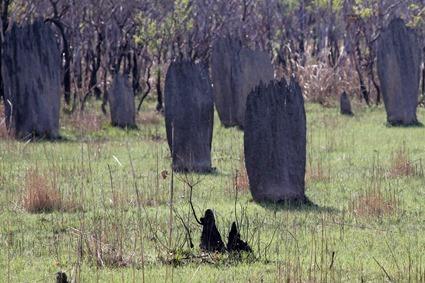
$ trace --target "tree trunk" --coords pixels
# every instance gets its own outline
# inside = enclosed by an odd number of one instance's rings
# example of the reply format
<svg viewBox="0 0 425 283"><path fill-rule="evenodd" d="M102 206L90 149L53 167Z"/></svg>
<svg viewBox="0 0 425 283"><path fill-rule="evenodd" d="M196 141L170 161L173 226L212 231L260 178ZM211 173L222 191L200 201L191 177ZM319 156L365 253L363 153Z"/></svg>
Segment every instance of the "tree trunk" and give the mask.
<svg viewBox="0 0 425 283"><path fill-rule="evenodd" d="M162 67L158 66L157 77L156 83L157 99L157 103L156 110L159 112L163 110L163 96L161 86L161 68Z"/></svg>
<svg viewBox="0 0 425 283"><path fill-rule="evenodd" d="M355 52L353 57L357 73L358 73L360 85L360 91L363 98L368 106L370 106L370 102L369 93L365 84L363 75L361 71L361 64L362 58L361 51L358 40L356 43ZM357 54L357 59L356 57Z"/></svg>
<svg viewBox="0 0 425 283"><path fill-rule="evenodd" d="M98 100L99 98L100 100L101 92L97 85L98 83L97 78L97 74L101 66L102 54L102 46L104 38L102 32L98 32L98 40L96 46L96 54L92 56L88 55L88 59L90 59L86 61L91 61L91 65L90 78L87 92L84 97L82 102L81 109L82 110L84 110L85 104L90 94L94 94Z"/></svg>
<svg viewBox="0 0 425 283"><path fill-rule="evenodd" d="M64 25L62 23L59 19L49 19L48 21L52 22L58 29L61 35L63 43L62 57L63 57L64 64L63 69L64 67L64 76L63 80L64 88L64 93L65 101L67 105L70 105L71 101L71 60L71 56L69 44L67 38L65 31Z"/></svg>
<svg viewBox="0 0 425 283"><path fill-rule="evenodd" d="M133 60L132 67L132 84L134 95L137 95L141 88L140 85L140 69L138 64L137 55L136 51L133 51L132 62Z"/></svg>

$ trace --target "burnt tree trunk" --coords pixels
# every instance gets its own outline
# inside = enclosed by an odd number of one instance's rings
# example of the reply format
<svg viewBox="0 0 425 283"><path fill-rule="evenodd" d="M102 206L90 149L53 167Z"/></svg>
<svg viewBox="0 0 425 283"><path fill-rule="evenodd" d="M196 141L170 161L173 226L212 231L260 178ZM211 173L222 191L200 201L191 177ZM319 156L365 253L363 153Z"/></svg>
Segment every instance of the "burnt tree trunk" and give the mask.
<svg viewBox="0 0 425 283"><path fill-rule="evenodd" d="M87 62L91 67L89 78L88 90L83 99L81 106L81 110L84 110L85 104L88 100L89 96L93 94L99 100L101 96L101 91L98 86L98 79L97 79L99 68L100 70L102 59L102 45L104 41L104 36L102 32L97 32L98 37L95 49L95 54L90 49L87 56L88 58Z"/></svg>
<svg viewBox="0 0 425 283"><path fill-rule="evenodd" d="M158 66L156 82L157 101L156 109L159 113L160 112L163 110L163 97L161 85L162 84L161 79L162 74L161 73L161 68L162 67Z"/></svg>
<svg viewBox="0 0 425 283"><path fill-rule="evenodd" d="M367 89L362 72L361 65L362 59L362 55L360 47L360 44L357 40L355 50L355 55L353 56L354 60L355 67L359 78L360 88L360 92L367 105L370 106L370 101L369 92Z"/></svg>
<svg viewBox="0 0 425 283"><path fill-rule="evenodd" d="M132 84L134 95L136 95L140 92L141 88L140 83L140 68L139 68L137 52L134 49L132 56Z"/></svg>
<svg viewBox="0 0 425 283"><path fill-rule="evenodd" d="M69 44L65 31L65 27L59 19L53 18L55 19L52 19L46 20L52 22L58 29L62 38L63 50L62 49L64 75L63 79L64 91L64 95L65 101L67 105L70 105L71 101L71 59L72 61L71 54Z"/></svg>

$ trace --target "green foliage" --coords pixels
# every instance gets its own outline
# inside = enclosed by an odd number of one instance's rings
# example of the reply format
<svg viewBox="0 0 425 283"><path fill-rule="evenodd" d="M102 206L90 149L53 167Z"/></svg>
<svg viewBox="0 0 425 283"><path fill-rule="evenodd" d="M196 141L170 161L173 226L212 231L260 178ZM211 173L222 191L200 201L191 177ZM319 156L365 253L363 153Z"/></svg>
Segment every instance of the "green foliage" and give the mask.
<svg viewBox="0 0 425 283"><path fill-rule="evenodd" d="M334 11L338 11L342 8L343 2L343 0L314 0L313 3L313 7L316 8L320 8L325 9L330 8L331 5L333 10Z"/></svg>
<svg viewBox="0 0 425 283"><path fill-rule="evenodd" d="M147 45L152 50L157 50L160 46L162 41L167 40L174 42L178 36L183 37L193 29L193 22L191 1L187 0L175 0L171 8L163 6L160 2L153 2L147 12L140 12L136 19L139 28L138 32L135 36L135 43L142 45Z"/></svg>
<svg viewBox="0 0 425 283"><path fill-rule="evenodd" d="M423 7L417 4L411 3L409 6L409 10L410 10L412 14L412 18L410 22L409 21L409 25L415 28L420 29L424 27L425 27L425 7Z"/></svg>

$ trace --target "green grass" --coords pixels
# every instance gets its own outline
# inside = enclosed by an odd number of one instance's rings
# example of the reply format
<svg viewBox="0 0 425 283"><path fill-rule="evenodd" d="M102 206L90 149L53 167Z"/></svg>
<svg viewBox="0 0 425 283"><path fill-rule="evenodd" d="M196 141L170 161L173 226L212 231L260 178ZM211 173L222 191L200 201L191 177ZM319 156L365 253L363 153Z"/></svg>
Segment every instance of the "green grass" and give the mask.
<svg viewBox="0 0 425 283"><path fill-rule="evenodd" d="M256 258L235 259L216 255L202 260L198 258L185 259L186 255L200 256L199 245L200 230L190 213L188 188L181 180L184 176L176 175L174 179L174 208L190 228L195 246L192 251L184 244L185 230L180 220L174 214L172 226L172 242L169 246L169 222L170 174L164 179L160 174L165 170L170 171L170 159L163 123L140 124L140 129L127 132L109 127L105 121L97 132L82 134L65 121L61 132L67 140L59 142L26 143L9 140L0 140L0 282L53 282L56 272L61 270L83 282L142 282L143 274L146 282L217 282L345 281L425 281L425 180L421 165L425 155L425 127L404 128L386 127L383 108L366 109L358 108L354 118L340 116L338 110L308 104L307 108L308 124L308 160L307 195L318 207L291 208L280 206L261 206L253 202L248 190L239 192L236 208L237 219L243 219L241 235L251 244ZM216 118L213 145L213 166L217 167L216 174L185 177L202 182L194 189L193 201L199 217L208 207L215 211L219 229L225 238L235 217L235 171L241 169L241 158L243 151L243 133L236 129L224 129ZM25 189L26 173L34 168L45 177L49 185L59 189L63 200L77 206L74 210L41 214L29 214L23 209L21 200ZM101 240L102 251L106 254L114 248L113 254L122 254L126 267L115 264L100 268L88 254L87 244L94 246L93 236ZM407 176L394 174L395 154L403 149L405 161L415 170ZM425 122L425 111L420 109L418 119ZM137 190L140 194L140 207L137 200ZM175 265L166 263L173 258Z"/></svg>

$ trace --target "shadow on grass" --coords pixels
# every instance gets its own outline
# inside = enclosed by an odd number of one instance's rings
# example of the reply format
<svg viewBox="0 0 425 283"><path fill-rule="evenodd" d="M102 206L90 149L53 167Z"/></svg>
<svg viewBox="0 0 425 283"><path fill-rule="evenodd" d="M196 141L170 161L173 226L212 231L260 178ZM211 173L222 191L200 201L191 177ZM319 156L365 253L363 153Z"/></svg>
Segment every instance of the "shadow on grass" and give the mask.
<svg viewBox="0 0 425 283"><path fill-rule="evenodd" d="M313 212L324 213L322 212L329 213L337 213L340 211L332 207L320 206L314 203L307 198L303 200L290 201L272 202L255 202L260 206L268 210L275 211L284 211Z"/></svg>
<svg viewBox="0 0 425 283"><path fill-rule="evenodd" d="M34 135L30 137L20 138L16 138L16 140L21 142L28 143L77 143L90 141L94 142L98 142L115 141L120 140L120 135L125 134L127 135L140 132L141 130L138 126L130 127L124 127L126 128L115 126L109 125L103 128L99 131L95 131L85 135L81 135L77 133L71 133L61 134L57 137L53 138L49 137L38 136Z"/></svg>
<svg viewBox="0 0 425 283"><path fill-rule="evenodd" d="M212 176L219 176L221 175L220 171L218 171L216 167L210 167L212 168L204 169L199 169L177 168L173 168L174 173L182 175L189 174L196 175L201 177Z"/></svg>
<svg viewBox="0 0 425 283"><path fill-rule="evenodd" d="M385 124L387 128L423 128L424 126L424 124L418 121L417 121L413 123L407 124L403 124L403 122L399 121L401 122L395 121L397 122L388 122L388 120Z"/></svg>

